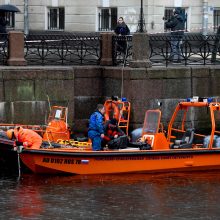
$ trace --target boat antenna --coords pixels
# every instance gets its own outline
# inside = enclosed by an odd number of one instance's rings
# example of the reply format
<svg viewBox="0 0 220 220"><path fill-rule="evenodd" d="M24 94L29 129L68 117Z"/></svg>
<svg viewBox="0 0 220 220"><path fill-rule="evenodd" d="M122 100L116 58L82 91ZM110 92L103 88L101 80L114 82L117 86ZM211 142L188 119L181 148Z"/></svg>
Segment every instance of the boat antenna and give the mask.
<svg viewBox="0 0 220 220"><path fill-rule="evenodd" d="M126 60L128 52L128 45L127 36L125 36L126 45L126 49L123 60L123 63L121 75L121 99L122 99L124 91L124 70L126 62Z"/></svg>
<svg viewBox="0 0 220 220"><path fill-rule="evenodd" d="M69 99L66 99L66 113L65 111L66 115L65 121L66 123L66 130L68 128L68 124L67 126L68 120L68 111L69 101L70 103Z"/></svg>
<svg viewBox="0 0 220 220"><path fill-rule="evenodd" d="M49 107L50 112L51 110L51 105L49 95L47 93L46 97L47 96Z"/></svg>

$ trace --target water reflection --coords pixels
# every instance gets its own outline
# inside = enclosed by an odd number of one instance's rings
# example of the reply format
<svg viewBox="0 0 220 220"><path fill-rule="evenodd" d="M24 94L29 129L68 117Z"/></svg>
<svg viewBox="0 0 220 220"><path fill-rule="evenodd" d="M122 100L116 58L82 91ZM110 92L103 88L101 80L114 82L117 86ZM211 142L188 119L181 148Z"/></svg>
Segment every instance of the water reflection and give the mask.
<svg viewBox="0 0 220 220"><path fill-rule="evenodd" d="M23 185L23 186L17 188L15 195L15 199L14 201L16 205L13 209L14 210L15 210L17 215L20 216L30 218L37 216L43 212L43 201L41 198L41 196L37 188L30 187L26 186Z"/></svg>
<svg viewBox="0 0 220 220"><path fill-rule="evenodd" d="M41 176L29 174L23 175L19 181L14 177L8 177L4 176L0 178L0 211L2 219L103 219L194 219L218 219L220 214L218 206L220 199L220 172L195 172L197 173L167 174L147 175L143 174L133 175L109 175L87 176Z"/></svg>

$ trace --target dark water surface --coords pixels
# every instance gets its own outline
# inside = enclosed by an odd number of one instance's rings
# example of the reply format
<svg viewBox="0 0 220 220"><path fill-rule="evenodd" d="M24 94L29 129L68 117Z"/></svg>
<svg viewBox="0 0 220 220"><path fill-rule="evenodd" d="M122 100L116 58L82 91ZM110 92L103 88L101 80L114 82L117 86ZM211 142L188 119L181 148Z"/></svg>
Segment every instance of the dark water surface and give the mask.
<svg viewBox="0 0 220 220"><path fill-rule="evenodd" d="M89 176L44 176L29 174L22 175L19 181L16 177L0 175L0 219L166 219L220 219L220 172L199 172L179 174L174 173L168 174L109 175Z"/></svg>

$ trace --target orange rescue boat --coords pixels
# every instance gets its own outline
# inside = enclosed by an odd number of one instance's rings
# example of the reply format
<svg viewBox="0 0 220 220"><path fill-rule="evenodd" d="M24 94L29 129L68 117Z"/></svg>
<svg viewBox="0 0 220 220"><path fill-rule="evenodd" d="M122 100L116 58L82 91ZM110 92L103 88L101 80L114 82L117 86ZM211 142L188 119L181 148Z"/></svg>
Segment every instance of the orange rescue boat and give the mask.
<svg viewBox="0 0 220 220"><path fill-rule="evenodd" d="M220 169L220 130L217 129L217 123L220 119L220 103L216 102L211 102L210 99L201 99L196 98L178 103L169 123L167 133L165 133L161 122L161 110L150 110L146 111L142 134L139 142L129 144L122 149L113 150L109 149L102 151L92 151L90 145L79 146L67 145L45 146L38 150L24 149L19 154L22 162L31 170L35 173L46 173L55 174L59 173L74 174L108 174L131 173L166 172L175 171L186 171L203 170ZM207 115L208 110L210 121L210 133L204 133L194 128L190 122L192 115L198 115L203 114ZM13 144L9 140L7 144Z"/></svg>

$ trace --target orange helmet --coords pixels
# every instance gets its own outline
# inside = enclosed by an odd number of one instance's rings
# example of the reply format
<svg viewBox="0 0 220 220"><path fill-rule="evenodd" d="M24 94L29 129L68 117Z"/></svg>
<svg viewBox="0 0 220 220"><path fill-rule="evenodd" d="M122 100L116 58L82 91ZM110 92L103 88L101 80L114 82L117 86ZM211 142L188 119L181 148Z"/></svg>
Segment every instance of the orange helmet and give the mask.
<svg viewBox="0 0 220 220"><path fill-rule="evenodd" d="M10 139L12 139L14 134L14 130L12 129L10 129L6 131L7 137Z"/></svg>

